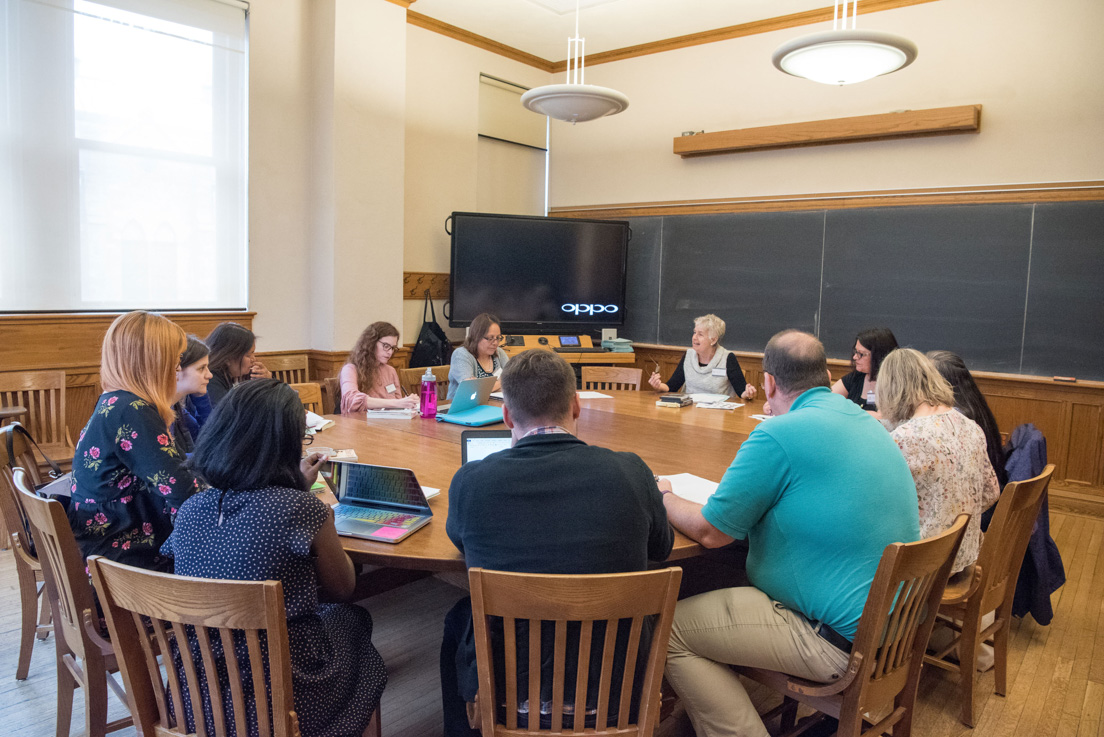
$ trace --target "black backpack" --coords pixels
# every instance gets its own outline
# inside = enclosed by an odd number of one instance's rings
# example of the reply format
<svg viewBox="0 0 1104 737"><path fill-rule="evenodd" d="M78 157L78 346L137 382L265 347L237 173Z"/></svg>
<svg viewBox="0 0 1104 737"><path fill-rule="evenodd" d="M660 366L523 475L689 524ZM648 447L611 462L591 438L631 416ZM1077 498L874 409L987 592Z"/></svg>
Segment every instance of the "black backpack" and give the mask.
<svg viewBox="0 0 1104 737"><path fill-rule="evenodd" d="M418 339L414 347L408 364L410 368L445 365L449 364L453 348L442 328L437 322L433 305L427 289L423 314L423 322ZM425 315L428 308L429 318Z"/></svg>

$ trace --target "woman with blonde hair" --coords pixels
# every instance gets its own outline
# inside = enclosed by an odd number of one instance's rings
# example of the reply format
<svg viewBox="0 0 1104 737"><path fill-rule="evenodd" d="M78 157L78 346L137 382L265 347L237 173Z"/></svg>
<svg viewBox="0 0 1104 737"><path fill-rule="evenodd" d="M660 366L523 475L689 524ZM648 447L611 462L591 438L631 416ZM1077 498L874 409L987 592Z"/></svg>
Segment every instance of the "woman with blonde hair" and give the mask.
<svg viewBox="0 0 1104 737"><path fill-rule="evenodd" d="M649 385L659 392L677 392L681 390L688 394L699 393L724 394L730 397L737 396L747 400L755 398L757 391L755 386L747 383L735 354L729 351L719 344L725 333L725 321L713 314L709 314L695 318L691 344L683 360L666 383L662 382L657 370L649 377Z"/></svg>
<svg viewBox="0 0 1104 737"><path fill-rule="evenodd" d="M379 321L371 324L360 335L339 375L340 387L340 413L346 414L374 409L416 409L419 405L419 397L412 394L404 396L397 372L389 362L399 344L399 331L388 322Z"/></svg>
<svg viewBox="0 0 1104 737"><path fill-rule="evenodd" d="M985 434L977 424L955 409L954 391L928 357L916 350L900 348L889 353L881 364L876 392L877 406L910 467L917 489L921 537L928 538L946 531L960 513L972 516L952 570L956 574L976 562L981 542L980 515L998 499L1000 490L987 454Z"/></svg>
<svg viewBox="0 0 1104 737"><path fill-rule="evenodd" d="M170 429L175 419L173 407L177 394L177 370L187 342L182 328L154 312L135 311L120 316L111 324L103 340L100 379L104 390L90 419L80 435L74 456L69 521L83 556L98 554L123 563L149 569L169 570L171 563L158 552L171 532L173 519L179 506L198 489L194 476L183 464L184 458L175 445Z"/></svg>

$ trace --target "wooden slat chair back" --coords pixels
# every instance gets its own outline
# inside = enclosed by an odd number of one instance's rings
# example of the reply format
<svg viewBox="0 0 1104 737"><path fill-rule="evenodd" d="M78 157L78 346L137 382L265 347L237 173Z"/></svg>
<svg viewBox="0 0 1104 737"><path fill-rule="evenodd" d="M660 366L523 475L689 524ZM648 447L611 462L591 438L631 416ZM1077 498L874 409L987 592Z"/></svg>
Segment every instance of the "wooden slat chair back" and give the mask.
<svg viewBox="0 0 1104 737"><path fill-rule="evenodd" d="M322 394L323 414L341 414L341 403L339 379L335 377L330 377L322 379Z"/></svg>
<svg viewBox="0 0 1104 737"><path fill-rule="evenodd" d="M926 645L936 618L940 600L969 517L961 514L949 530L938 536L910 544L893 543L883 553L860 620L847 670L838 681L825 684L806 680L778 672L748 667L735 667L738 673L775 689L785 696L782 706L773 711L782 713L783 730L793 730L797 702L805 703L823 714L839 719L838 737L851 737L889 734L906 736L910 732L919 676ZM863 713L882 715L877 723L867 728Z"/></svg>
<svg viewBox="0 0 1104 737"><path fill-rule="evenodd" d="M408 368L399 370L400 382L403 388L404 393L420 395L421 380L425 372L425 367L420 368ZM439 400L443 400L447 397L450 368L450 364L430 367L435 377L438 397Z"/></svg>
<svg viewBox="0 0 1104 737"><path fill-rule="evenodd" d="M317 414L323 414L323 402L322 391L320 385L312 382L308 383L291 384L291 388L297 392L304 407L306 409Z"/></svg>
<svg viewBox="0 0 1104 737"><path fill-rule="evenodd" d="M289 384L301 384L309 381L309 365L307 355L275 355L263 356L261 361L269 370L274 378Z"/></svg>
<svg viewBox="0 0 1104 737"><path fill-rule="evenodd" d="M293 702L290 658L283 593L280 581L226 581L177 576L130 567L93 555L87 560L113 640L118 647L122 672L139 734L161 737L222 737L229 734L229 724L240 737L250 734L246 715L254 713L259 734L268 737L298 737L299 729ZM171 653L180 645L184 674L182 681L168 654L164 675L157 661L157 653ZM214 639L216 632L221 643L244 641L247 657L240 660L233 646L223 647L220 659ZM217 675L216 660L224 661L231 694L224 694ZM183 717L185 697L191 708L196 731L188 733ZM211 723L206 722L200 683L210 697ZM199 650L202 667L197 667L189 641ZM253 688L248 698L244 686L247 681ZM174 715L169 713L169 698L174 707ZM147 622L154 636L147 636Z"/></svg>
<svg viewBox="0 0 1104 737"><path fill-rule="evenodd" d="M972 570L955 577L962 581L957 585L949 585L942 599L939 624L957 632L956 636L937 652L925 658L925 662L960 674L961 686L960 719L965 725L974 726L974 695L977 679L975 664L980 644L992 639L995 659L995 692L1003 696L1007 693L1008 648L1014 593L1027 546L1055 465L1050 463L1037 478L1007 484L998 502L989 526L983 537L978 559ZM982 617L995 610L994 622L982 628ZM959 663L948 661L948 656L956 651Z"/></svg>
<svg viewBox="0 0 1104 737"><path fill-rule="evenodd" d="M63 371L35 371L31 372L0 372L0 406L23 406L26 410L24 425L40 446L53 460L63 465L71 462L74 451L74 446L66 424L65 375Z"/></svg>
<svg viewBox="0 0 1104 737"><path fill-rule="evenodd" d="M29 487L23 469L16 469L12 477L20 494L21 504L29 522L42 569L53 615L57 661L57 733L68 736L72 715L74 687L82 687L85 699L85 735L93 737L131 726L133 721L129 717L111 722L107 721L108 698L107 689L111 688L122 703L127 703L126 694L111 674L118 670L112 645L100 633L93 593L82 556L69 525L65 510L59 502L38 497Z"/></svg>
<svg viewBox="0 0 1104 737"><path fill-rule="evenodd" d="M40 483L31 450L22 435L14 432L11 425L0 428L0 512L13 552L20 594L21 614L21 633L16 675L17 680L24 680L28 676L34 638L45 639L52 629L49 599L42 595L44 583L41 565L35 553L25 525L26 519L13 478L13 467L24 467L31 471L34 484ZM9 457L7 449L7 438L10 434L15 458Z"/></svg>
<svg viewBox="0 0 1104 737"><path fill-rule="evenodd" d="M615 367L598 367L584 366L581 371L581 382L583 390L640 390L642 375L642 370L637 368Z"/></svg>
<svg viewBox="0 0 1104 737"><path fill-rule="evenodd" d="M663 667L682 571L678 567L639 573L588 575L552 575L507 573L474 568L469 570L479 681L478 713L483 737L530 734L559 734L566 729L589 735L651 735L658 720ZM541 621L555 623L550 725L541 724ZM503 617L505 681L505 724L497 722L496 679L490 633L491 617ZM598 622L606 623L595 713L588 714L588 677L592 637ZM631 620L620 682L618 703L611 703L611 693L616 683L612 677L619 620ZM574 692L565 693L566 661L577 658L577 674ZM516 642L515 621L530 620L528 644ZM579 622L579 636L573 653L568 652L568 622ZM646 665L634 684L639 648L648 647ZM528 692L519 693L517 679L519 665L528 675ZM645 620L653 619L653 635L649 644L641 637ZM528 700L528 724L519 727L519 705ZM639 694L636 722L630 722L632 694ZM526 663L517 663L518 644L527 655ZM608 725L609 716L616 715L616 725Z"/></svg>

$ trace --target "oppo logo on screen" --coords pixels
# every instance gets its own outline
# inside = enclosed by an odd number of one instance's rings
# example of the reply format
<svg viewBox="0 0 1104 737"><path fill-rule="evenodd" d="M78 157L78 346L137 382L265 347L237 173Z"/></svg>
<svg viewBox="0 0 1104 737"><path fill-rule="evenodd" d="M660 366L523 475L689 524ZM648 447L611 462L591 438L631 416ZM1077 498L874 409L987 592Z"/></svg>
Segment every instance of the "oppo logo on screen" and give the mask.
<svg viewBox="0 0 1104 737"><path fill-rule="evenodd" d="M568 303L561 306L562 311L576 315L593 315L603 313L616 313L619 309L617 305L609 304L576 304Z"/></svg>

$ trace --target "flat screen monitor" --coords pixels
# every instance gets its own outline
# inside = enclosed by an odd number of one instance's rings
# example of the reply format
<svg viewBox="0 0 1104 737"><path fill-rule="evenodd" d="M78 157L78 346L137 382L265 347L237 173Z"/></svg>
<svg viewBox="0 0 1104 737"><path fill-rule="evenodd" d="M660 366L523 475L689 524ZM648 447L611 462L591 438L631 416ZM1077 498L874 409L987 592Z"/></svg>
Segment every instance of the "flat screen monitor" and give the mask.
<svg viewBox="0 0 1104 737"><path fill-rule="evenodd" d="M454 212L452 218L449 326L466 327L479 313L488 312L498 317L502 331L576 332L594 328L623 326L624 320L627 250L631 233L628 222Z"/></svg>

